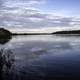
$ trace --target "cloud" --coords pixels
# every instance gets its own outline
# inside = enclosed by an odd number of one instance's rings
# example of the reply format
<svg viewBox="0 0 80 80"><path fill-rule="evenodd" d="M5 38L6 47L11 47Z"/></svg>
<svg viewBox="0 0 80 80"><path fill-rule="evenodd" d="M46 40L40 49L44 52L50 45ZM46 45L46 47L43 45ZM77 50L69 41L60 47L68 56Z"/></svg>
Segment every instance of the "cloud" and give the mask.
<svg viewBox="0 0 80 80"><path fill-rule="evenodd" d="M49 32L51 29L49 30L49 28L56 28L57 30L63 27L69 27L67 28L71 27L70 28L78 26L80 26L80 18L72 17L61 16L55 15L57 13L46 13L41 11L37 8L34 7L34 4L41 4L45 2L45 0L0 0L0 25L1 27L10 28L19 28L23 27L21 28L34 29L43 29L41 28L48 30Z"/></svg>
<svg viewBox="0 0 80 80"><path fill-rule="evenodd" d="M30 27L34 28L43 27L67 27L75 25L79 25L80 22L79 19L70 17L56 16L53 14L51 14L43 13L36 9L27 8L23 9L18 8L14 9L13 10L11 9L2 10L2 14L0 16L0 21L2 22L3 20L3 26L5 23L5 26L9 26L9 28L11 24L11 26L15 26L16 27L21 25L23 27L29 28Z"/></svg>
<svg viewBox="0 0 80 80"><path fill-rule="evenodd" d="M45 3L45 0L5 0L4 2L3 0L3 5L6 7L21 7L19 8L25 7L32 6L36 4L36 5L39 4Z"/></svg>

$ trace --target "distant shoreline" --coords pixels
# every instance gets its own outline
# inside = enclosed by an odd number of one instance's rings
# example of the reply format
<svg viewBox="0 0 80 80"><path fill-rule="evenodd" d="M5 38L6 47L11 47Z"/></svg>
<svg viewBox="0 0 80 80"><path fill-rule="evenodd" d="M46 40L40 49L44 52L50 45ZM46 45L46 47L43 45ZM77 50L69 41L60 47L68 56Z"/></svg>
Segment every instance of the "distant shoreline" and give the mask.
<svg viewBox="0 0 80 80"><path fill-rule="evenodd" d="M80 30L73 30L69 31L59 31L51 33L12 33L12 35L76 35L74 36L79 35L80 35Z"/></svg>
<svg viewBox="0 0 80 80"><path fill-rule="evenodd" d="M49 35L62 36L80 36L80 34L54 34L50 33L52 34L12 34L12 36L23 36L26 35L24 36L29 35Z"/></svg>
<svg viewBox="0 0 80 80"><path fill-rule="evenodd" d="M11 34L14 35L51 35L53 33L25 33L21 34L20 32L20 34L14 33Z"/></svg>
<svg viewBox="0 0 80 80"><path fill-rule="evenodd" d="M3 38L7 38L11 36L18 35L52 35L65 36L80 36L80 30L70 30L66 31L68 30L64 31L58 31L51 33L26 33L28 32L24 33L13 33L3 28L0 28L0 37Z"/></svg>

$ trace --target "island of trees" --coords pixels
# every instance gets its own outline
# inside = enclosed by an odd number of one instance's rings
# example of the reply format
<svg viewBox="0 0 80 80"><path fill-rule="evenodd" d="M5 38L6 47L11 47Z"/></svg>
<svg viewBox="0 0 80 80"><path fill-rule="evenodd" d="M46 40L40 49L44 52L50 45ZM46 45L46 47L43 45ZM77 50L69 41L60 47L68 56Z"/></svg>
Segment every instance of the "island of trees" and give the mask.
<svg viewBox="0 0 80 80"><path fill-rule="evenodd" d="M80 35L80 30L72 30L68 31L58 31L51 34L63 34L74 35Z"/></svg>
<svg viewBox="0 0 80 80"><path fill-rule="evenodd" d="M0 38L9 38L10 37L12 33L9 31L3 28L0 28Z"/></svg>
<svg viewBox="0 0 80 80"><path fill-rule="evenodd" d="M9 31L3 28L0 28L0 44L4 44L10 40L12 35L13 34Z"/></svg>

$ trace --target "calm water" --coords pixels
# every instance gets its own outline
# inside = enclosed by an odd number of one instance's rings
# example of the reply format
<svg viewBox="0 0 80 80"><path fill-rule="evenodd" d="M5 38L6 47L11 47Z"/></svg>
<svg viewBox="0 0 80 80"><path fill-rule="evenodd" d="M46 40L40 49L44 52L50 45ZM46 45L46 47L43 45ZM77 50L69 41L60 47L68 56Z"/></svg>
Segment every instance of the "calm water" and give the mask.
<svg viewBox="0 0 80 80"><path fill-rule="evenodd" d="M55 80L59 79L64 78L64 80L68 78L68 80L72 79L70 78L75 78L75 79L76 80L76 78L79 78L80 78L80 36L62 36L46 35L31 35L29 36L13 36L11 40L4 44L0 44L0 48L4 48L5 50L8 49L12 51L15 57L15 61L13 66L11 70L9 75L5 80L51 80L51 78Z"/></svg>

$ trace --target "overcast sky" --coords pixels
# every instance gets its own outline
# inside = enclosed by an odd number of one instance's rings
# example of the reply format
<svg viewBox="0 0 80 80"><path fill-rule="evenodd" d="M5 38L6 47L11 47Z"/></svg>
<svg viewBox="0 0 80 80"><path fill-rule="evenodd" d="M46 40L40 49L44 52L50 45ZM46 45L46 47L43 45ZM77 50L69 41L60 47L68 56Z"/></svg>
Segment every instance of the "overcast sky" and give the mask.
<svg viewBox="0 0 80 80"><path fill-rule="evenodd" d="M0 27L3 27L15 32L27 32L25 31L30 32L52 32L56 30L69 29L79 29L80 27L80 0L0 0Z"/></svg>

